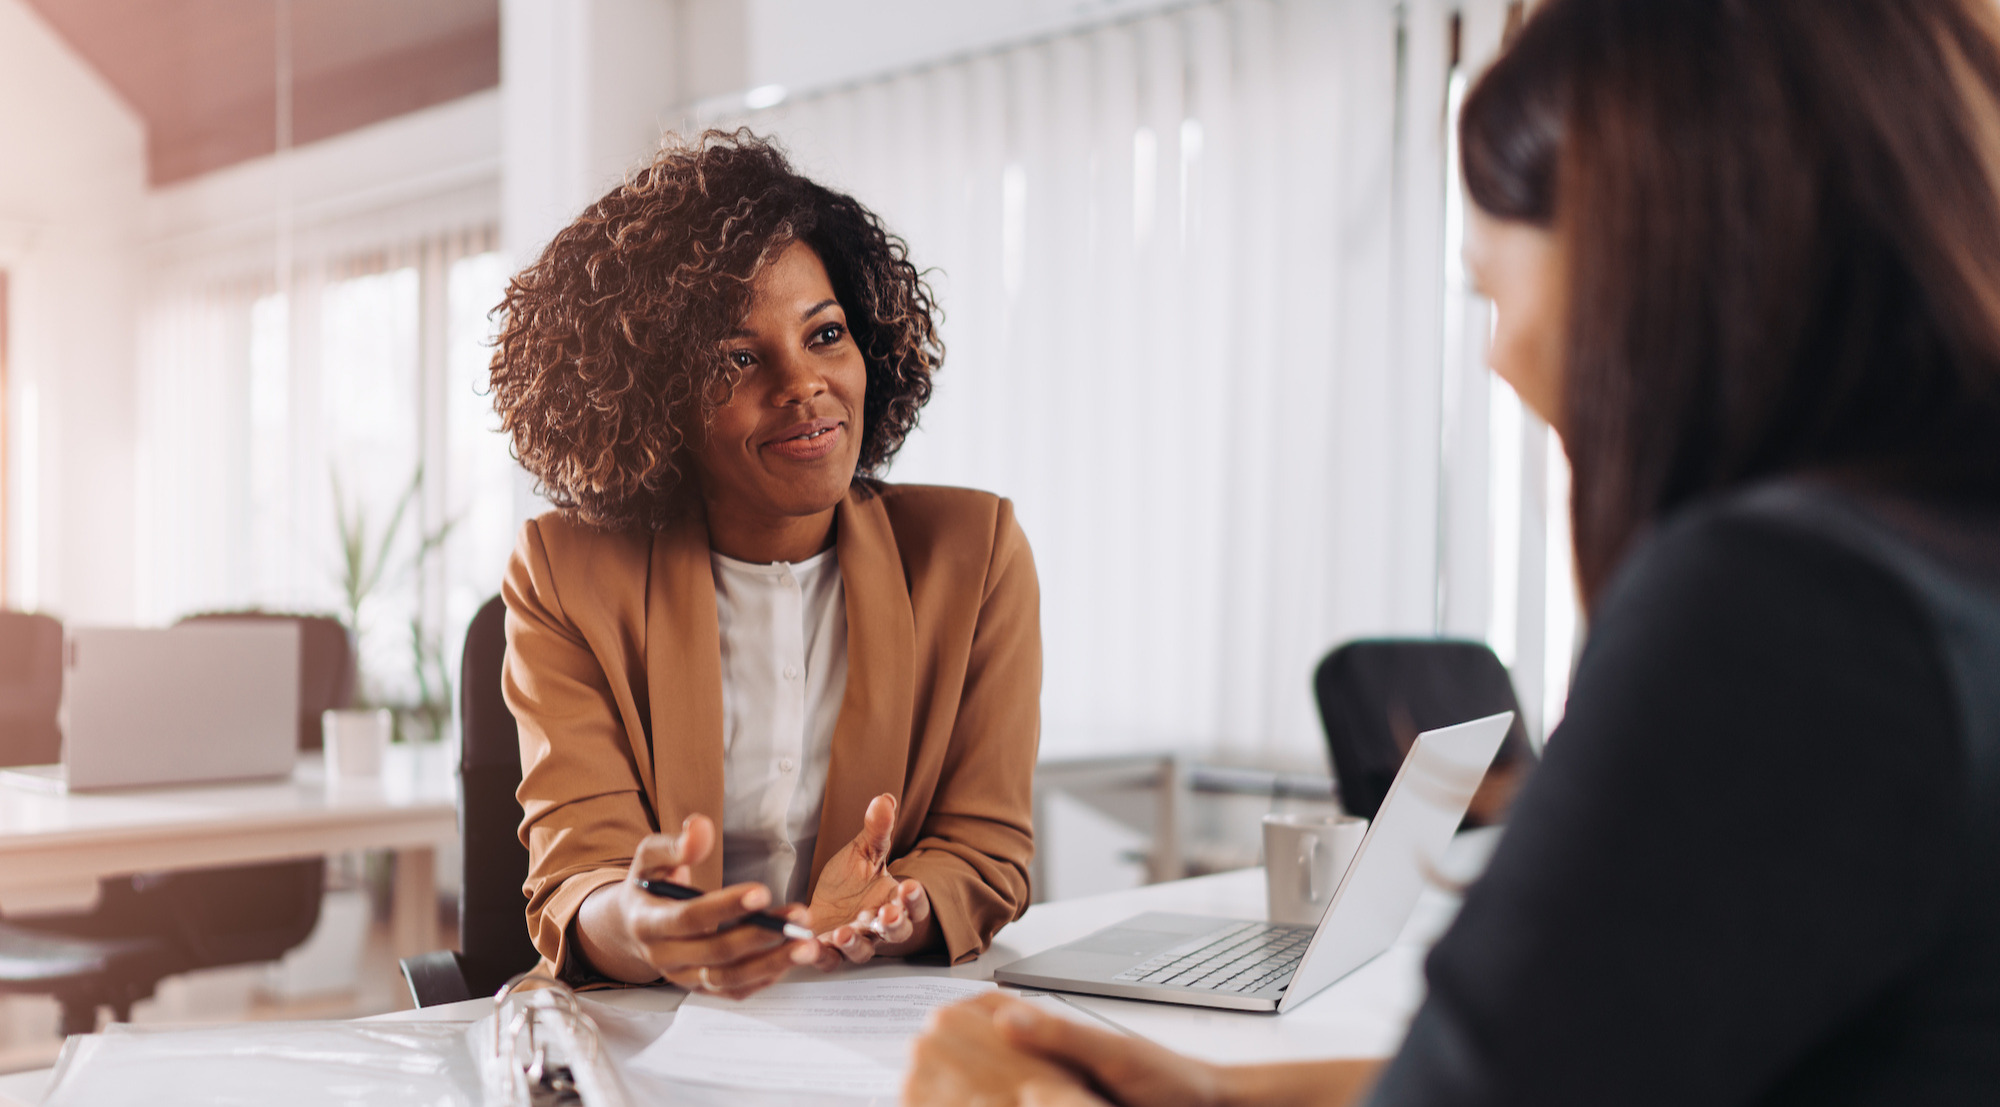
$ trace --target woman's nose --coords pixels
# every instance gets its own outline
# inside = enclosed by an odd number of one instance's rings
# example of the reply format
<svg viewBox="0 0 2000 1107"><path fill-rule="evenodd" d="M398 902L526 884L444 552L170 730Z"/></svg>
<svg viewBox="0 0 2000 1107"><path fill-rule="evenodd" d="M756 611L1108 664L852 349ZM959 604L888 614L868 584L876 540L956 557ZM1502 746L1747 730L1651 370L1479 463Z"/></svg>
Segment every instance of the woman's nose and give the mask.
<svg viewBox="0 0 2000 1107"><path fill-rule="evenodd" d="M802 354L795 354L783 359L775 367L777 380L773 398L775 404L783 406L810 401L827 391L826 382L816 366Z"/></svg>

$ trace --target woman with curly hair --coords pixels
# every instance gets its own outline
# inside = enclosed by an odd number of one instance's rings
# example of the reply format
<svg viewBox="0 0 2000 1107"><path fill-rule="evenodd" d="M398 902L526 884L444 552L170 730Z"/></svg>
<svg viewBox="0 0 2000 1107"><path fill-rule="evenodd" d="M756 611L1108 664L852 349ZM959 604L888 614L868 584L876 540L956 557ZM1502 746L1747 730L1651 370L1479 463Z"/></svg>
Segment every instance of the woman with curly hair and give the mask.
<svg viewBox="0 0 2000 1107"><path fill-rule="evenodd" d="M549 968L572 981L668 982L738 996L770 983L791 966L936 951L956 962L977 955L1026 905L1040 672L1037 577L1009 501L972 490L890 485L874 479L914 426L942 354L929 293L901 244L857 201L800 177L771 144L743 131L669 143L650 165L592 206L509 285L492 375L496 406L519 458L557 509L525 524L507 574L506 697L521 729L529 929ZM818 936L797 941L740 921L757 911L780 911ZM699 899L657 899L638 884L656 877L707 890Z"/></svg>

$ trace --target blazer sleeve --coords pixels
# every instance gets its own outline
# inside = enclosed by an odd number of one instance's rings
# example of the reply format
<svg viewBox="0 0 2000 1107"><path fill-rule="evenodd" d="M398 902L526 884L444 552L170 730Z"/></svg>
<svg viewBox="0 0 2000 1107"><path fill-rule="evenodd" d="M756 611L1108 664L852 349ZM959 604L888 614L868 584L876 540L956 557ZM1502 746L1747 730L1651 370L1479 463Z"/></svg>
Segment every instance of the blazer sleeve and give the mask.
<svg viewBox="0 0 2000 1107"><path fill-rule="evenodd" d="M970 648L960 704L934 795L913 848L888 866L893 875L922 882L931 901L947 955L954 964L982 954L999 928L1023 914L1029 902L1029 866L1033 853L1032 784L1039 739L1039 703L1042 671L1038 581L1027 540L1014 518L1011 503L1001 499L989 566Z"/></svg>
<svg viewBox="0 0 2000 1107"><path fill-rule="evenodd" d="M655 830L634 753L646 747L635 708L617 697L605 663L570 618L559 595L546 538L537 519L525 524L503 583L508 643L502 691L518 725L524 778L517 793L524 813L519 835L529 854L527 920L532 942L557 973L570 973L569 927L584 900L594 889L624 878L637 842Z"/></svg>

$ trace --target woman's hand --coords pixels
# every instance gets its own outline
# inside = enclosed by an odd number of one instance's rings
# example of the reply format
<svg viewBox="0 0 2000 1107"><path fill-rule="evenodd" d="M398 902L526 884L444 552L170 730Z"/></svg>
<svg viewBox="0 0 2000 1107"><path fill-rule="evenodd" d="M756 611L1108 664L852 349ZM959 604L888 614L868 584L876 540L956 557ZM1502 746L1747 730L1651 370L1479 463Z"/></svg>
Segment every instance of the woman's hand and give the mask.
<svg viewBox="0 0 2000 1107"><path fill-rule="evenodd" d="M905 1086L905 1103L1081 1104L1102 1102L1085 1090L1093 1086L1120 1104L1165 1107L1217 1107L1224 1102L1223 1076L1227 1070L1176 1054L1152 1043L1042 1013L1026 1004L996 992L939 1011L913 1050L911 1072Z"/></svg>
<svg viewBox="0 0 2000 1107"><path fill-rule="evenodd" d="M1344 1060L1220 1067L1183 1056L1147 1041L1048 1015L1018 1000L994 993L939 1011L914 1048L903 1095L907 1104L954 1103L1056 1107L1102 1103L1092 1091L1126 1107L1224 1107L1252 1103L1263 1107L1331 1107L1358 1102L1372 1084L1382 1063L1375 1060Z"/></svg>
<svg viewBox="0 0 2000 1107"><path fill-rule="evenodd" d="M898 881L886 871L895 826L896 800L887 793L876 797L865 811L862 831L827 862L815 887L810 910L812 928L818 935L822 950L817 964L827 970L845 962L861 963L878 954L901 955L928 946L935 930L928 896L919 881Z"/></svg>
<svg viewBox="0 0 2000 1107"><path fill-rule="evenodd" d="M995 993L934 1012L927 1029L913 1047L910 1070L903 1087L902 1100L906 1107L975 1105L979 1107L1103 1107L1103 1101L1091 1093L1080 1076L1062 1066L1011 1046L1000 1035L994 1015L1011 1001Z"/></svg>
<svg viewBox="0 0 2000 1107"><path fill-rule="evenodd" d="M701 814L687 818L679 835L651 835L639 843L625 881L600 888L587 897L578 916L577 935L584 954L601 973L634 983L663 978L683 988L742 998L776 981L790 967L817 962L823 951L817 940L788 940L779 933L753 926L727 924L770 906L770 892L760 884L740 884L688 900L662 899L638 888L640 878L661 878L685 884L693 878L691 869L715 847L714 823ZM803 925L808 915L803 907L793 904L784 914Z"/></svg>

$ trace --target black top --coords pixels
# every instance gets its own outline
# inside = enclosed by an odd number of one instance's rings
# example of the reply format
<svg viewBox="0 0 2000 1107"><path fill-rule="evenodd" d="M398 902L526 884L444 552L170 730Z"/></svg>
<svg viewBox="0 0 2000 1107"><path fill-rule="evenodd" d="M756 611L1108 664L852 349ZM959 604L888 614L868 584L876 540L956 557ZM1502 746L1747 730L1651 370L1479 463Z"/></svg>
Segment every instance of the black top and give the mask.
<svg viewBox="0 0 2000 1107"><path fill-rule="evenodd" d="M1560 725L1488 869L1426 964L1430 993L1371 1101L1379 1107L1487 1105L2000 1104L2000 507L1939 509L1796 482L1746 492L1678 514L1640 547L1605 592Z"/></svg>

